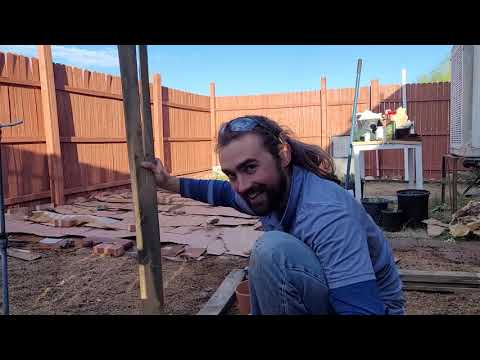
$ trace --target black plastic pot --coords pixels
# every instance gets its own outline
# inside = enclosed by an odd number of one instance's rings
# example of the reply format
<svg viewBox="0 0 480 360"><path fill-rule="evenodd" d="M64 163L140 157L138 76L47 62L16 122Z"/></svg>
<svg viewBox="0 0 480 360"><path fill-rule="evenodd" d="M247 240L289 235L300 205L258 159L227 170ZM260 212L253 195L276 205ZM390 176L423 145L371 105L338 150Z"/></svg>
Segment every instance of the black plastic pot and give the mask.
<svg viewBox="0 0 480 360"><path fill-rule="evenodd" d="M383 210L387 209L389 202L389 200L382 198L365 198L363 199L362 200L362 204L367 212L372 218L377 225L381 225L382 211Z"/></svg>
<svg viewBox="0 0 480 360"><path fill-rule="evenodd" d="M400 231L404 222L404 215L402 210L396 210L386 209L381 211L382 219L382 227L385 231L394 232Z"/></svg>
<svg viewBox="0 0 480 360"><path fill-rule="evenodd" d="M410 128L406 128L400 129L397 128L395 131L395 139L403 139L408 138L408 137L410 133Z"/></svg>
<svg viewBox="0 0 480 360"><path fill-rule="evenodd" d="M398 208L403 211L404 215L404 219L407 225L415 227L421 225L421 221L428 218L428 203L430 192L426 190L407 189L403 190L397 191L398 204Z"/></svg>

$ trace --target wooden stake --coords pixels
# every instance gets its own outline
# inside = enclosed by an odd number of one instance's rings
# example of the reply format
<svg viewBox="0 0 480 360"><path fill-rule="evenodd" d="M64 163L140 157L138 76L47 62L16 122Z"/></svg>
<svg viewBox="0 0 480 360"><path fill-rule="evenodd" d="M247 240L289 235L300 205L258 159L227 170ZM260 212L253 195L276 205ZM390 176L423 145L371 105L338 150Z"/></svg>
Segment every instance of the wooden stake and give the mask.
<svg viewBox="0 0 480 360"><path fill-rule="evenodd" d="M154 153L154 147L153 134L150 95L150 91L148 71L148 60L147 49L145 45L139 45L139 59L140 85L140 99L141 109L142 135L144 156L147 161L153 161L155 156Z"/></svg>
<svg viewBox="0 0 480 360"><path fill-rule="evenodd" d="M156 191L154 177L151 172L142 168L140 164L145 158L145 153L151 159L153 155L153 148L151 114L147 109L143 109L143 127L140 112L140 103L137 70L136 50L134 45L119 45L118 48L124 104L124 108L132 192L136 221L136 240L138 252L140 288L140 294L146 314L161 314L163 309L163 289L161 261L160 236L158 218ZM144 107L150 107L147 62L145 50L141 50L142 96ZM146 72L147 81L144 81Z"/></svg>
<svg viewBox="0 0 480 360"><path fill-rule="evenodd" d="M50 187L52 202L56 205L60 205L64 204L64 186L63 165L62 161L60 140L59 133L59 123L57 109L56 94L51 49L50 45L38 45L39 65L39 71L41 90L42 105L46 145L48 163L50 182Z"/></svg>

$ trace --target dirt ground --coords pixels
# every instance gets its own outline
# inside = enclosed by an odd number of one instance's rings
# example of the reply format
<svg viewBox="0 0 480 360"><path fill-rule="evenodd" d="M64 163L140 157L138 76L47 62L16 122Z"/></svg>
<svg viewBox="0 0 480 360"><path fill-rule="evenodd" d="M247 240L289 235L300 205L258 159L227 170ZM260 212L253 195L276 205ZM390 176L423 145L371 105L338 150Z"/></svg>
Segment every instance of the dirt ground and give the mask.
<svg viewBox="0 0 480 360"><path fill-rule="evenodd" d="M448 243L439 239L430 239L424 230L410 231L411 236L405 237L403 233L387 233L386 235L392 246L395 256L399 261L397 265L400 269L406 269L432 271L453 271L480 272L480 241L465 241L453 243ZM480 292L465 292L452 294L438 293L429 293L413 291L404 291L407 315L465 315L480 314Z"/></svg>
<svg viewBox="0 0 480 360"><path fill-rule="evenodd" d="M385 196L396 196L396 192L399 190L408 189L408 183L403 182L399 181L366 181L364 187L364 197ZM430 196L429 198L430 202L440 201L441 197L441 184L438 182L424 182L424 189L430 191ZM462 192L467 186L463 183L458 183L458 191ZM448 201L449 197L449 191L447 185L445 189L446 200ZM469 193L475 194L479 192L475 190L477 189L472 189Z"/></svg>
<svg viewBox="0 0 480 360"><path fill-rule="evenodd" d="M141 314L142 310L139 298L138 269L133 251L119 258L101 257L91 254L92 250L88 248L55 250L41 248L30 240L34 237L11 235L10 246L17 248L26 248L43 255L39 260L25 261L9 257L10 300L10 309L12 314ZM165 314L174 314L190 315L196 314L212 295L228 273L234 268L242 268L248 265L248 258L224 255L222 256L207 256L202 260L192 260L180 262L163 259L163 268L165 299ZM480 272L480 241L475 241L450 243L443 240L429 238L424 229L419 229L393 233L385 233L393 248L400 269L465 271ZM468 292L452 294L446 294L405 291L407 314L480 314L480 293ZM375 184L368 182L366 189L367 196L385 195L385 188L393 196L397 189L405 188L403 183ZM434 194L439 194L440 184L426 184L426 188ZM234 305L228 314L238 314L238 310Z"/></svg>
<svg viewBox="0 0 480 360"><path fill-rule="evenodd" d="M42 254L42 258L32 261L25 261L9 257L10 299L11 314L40 314L44 315L57 314L141 314L142 308L139 299L138 268L133 253L117 258L94 256L88 248L75 249L51 250L40 249L35 245L19 242L12 237L11 247L28 248L37 253ZM195 315L211 296L229 272L235 268L242 268L248 265L248 259L235 256L208 256L202 260L192 260L179 262L163 259L163 268L165 299L165 314ZM480 272L480 242L460 242L448 244L440 240L429 240L424 230L417 230L407 238L401 233L386 233L392 245L395 255L399 260L398 266L402 269L462 271ZM406 291L407 314L480 314L480 293L441 294ZM228 314L238 314L238 309L234 306Z"/></svg>
<svg viewBox="0 0 480 360"><path fill-rule="evenodd" d="M24 246L35 252L42 254L42 258L31 262L9 257L10 314L83 314L87 315L118 314L141 314L142 309L139 297L138 266L133 252L117 258L92 255L92 250L88 248L55 250L44 250L31 246ZM248 262L247 258L225 255L223 256L208 256L200 261L194 260L179 262L164 259L162 263L165 301L165 314L196 314L232 269L246 267Z"/></svg>

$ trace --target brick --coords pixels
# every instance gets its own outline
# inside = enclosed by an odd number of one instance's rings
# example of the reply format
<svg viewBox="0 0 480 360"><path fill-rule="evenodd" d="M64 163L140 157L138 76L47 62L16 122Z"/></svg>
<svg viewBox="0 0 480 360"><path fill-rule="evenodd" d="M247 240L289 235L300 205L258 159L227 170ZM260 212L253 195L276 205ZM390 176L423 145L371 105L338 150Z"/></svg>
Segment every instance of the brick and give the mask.
<svg viewBox="0 0 480 360"><path fill-rule="evenodd" d="M125 252L125 251L124 247L120 244L108 244L108 246L106 248L106 253L111 256L116 257L122 256Z"/></svg>
<svg viewBox="0 0 480 360"><path fill-rule="evenodd" d="M85 238L75 238L74 241L75 247L80 247L78 248L87 247L93 247L94 245L93 240Z"/></svg>
<svg viewBox="0 0 480 360"><path fill-rule="evenodd" d="M128 224L128 231L132 232L136 232L136 225L134 224Z"/></svg>
<svg viewBox="0 0 480 360"><path fill-rule="evenodd" d="M93 253L99 255L108 255L113 257L117 257L121 256L125 254L125 250L122 244L110 244L102 243L104 244L100 244L93 247Z"/></svg>
<svg viewBox="0 0 480 360"><path fill-rule="evenodd" d="M55 219L54 222L54 226L57 227L73 227L78 225L78 220L74 219Z"/></svg>
<svg viewBox="0 0 480 360"><path fill-rule="evenodd" d="M133 247L133 242L132 240L124 239L116 239L114 242L115 245L120 245L125 249L123 250L128 250Z"/></svg>
<svg viewBox="0 0 480 360"><path fill-rule="evenodd" d="M97 245L93 247L93 254L99 255L103 255L106 254L107 250L106 251L107 247L111 244L102 244L104 243Z"/></svg>

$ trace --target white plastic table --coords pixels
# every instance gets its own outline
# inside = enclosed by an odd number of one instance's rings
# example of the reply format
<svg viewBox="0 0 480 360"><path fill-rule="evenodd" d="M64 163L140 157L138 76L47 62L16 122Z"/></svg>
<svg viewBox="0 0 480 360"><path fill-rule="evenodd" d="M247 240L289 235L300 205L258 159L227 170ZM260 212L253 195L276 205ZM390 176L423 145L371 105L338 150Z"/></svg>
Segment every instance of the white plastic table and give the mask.
<svg viewBox="0 0 480 360"><path fill-rule="evenodd" d="M423 189L423 177L422 154L422 141L391 140L384 143L383 141L353 142L352 146L354 163L355 196L357 200L361 201L361 179L364 175L365 169L363 152L371 150L386 150L395 149L404 151L404 160L405 180L409 182L409 188L413 188L414 184L414 174L415 176L415 189Z"/></svg>

